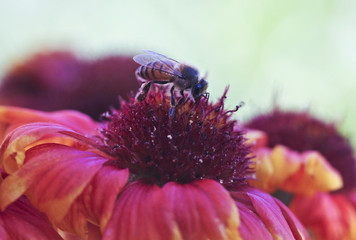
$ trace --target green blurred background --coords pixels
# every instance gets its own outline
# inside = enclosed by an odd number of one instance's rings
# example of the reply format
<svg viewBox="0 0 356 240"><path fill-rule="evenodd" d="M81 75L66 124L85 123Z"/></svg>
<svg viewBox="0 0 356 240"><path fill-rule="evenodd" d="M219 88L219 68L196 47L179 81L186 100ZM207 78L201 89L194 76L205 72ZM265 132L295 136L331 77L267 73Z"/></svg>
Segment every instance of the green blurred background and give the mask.
<svg viewBox="0 0 356 240"><path fill-rule="evenodd" d="M226 106L232 108L243 100L246 104L236 116L242 121L249 119L252 115L269 110L275 103L285 109L307 109L326 120L339 122L342 132L351 138L356 146L356 113L354 105L356 98L356 0L236 0L214 1L199 0L193 1L142 0L118 1L113 0L101 1L82 0L72 1L25 0L7 1L0 1L0 76L15 63L35 52L45 49L71 49L86 57L92 58L114 53L137 54L142 49L149 49L196 66L203 72L208 71L209 90L213 99L217 99L222 93L226 85L231 85Z"/></svg>

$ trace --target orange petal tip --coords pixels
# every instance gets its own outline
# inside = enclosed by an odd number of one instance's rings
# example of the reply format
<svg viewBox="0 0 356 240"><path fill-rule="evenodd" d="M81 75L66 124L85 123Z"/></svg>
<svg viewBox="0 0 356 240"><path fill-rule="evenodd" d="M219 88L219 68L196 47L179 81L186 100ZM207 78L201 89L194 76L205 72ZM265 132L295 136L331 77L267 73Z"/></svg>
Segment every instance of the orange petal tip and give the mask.
<svg viewBox="0 0 356 240"><path fill-rule="evenodd" d="M273 192L279 189L298 194L305 194L310 195L322 191L331 191L336 190L342 187L342 177L326 160L320 153L313 151L308 151L301 153L293 151L286 147L278 145L272 149L261 148L255 151L255 158L252 160L256 173L255 172L256 179L250 181L252 185L268 192Z"/></svg>

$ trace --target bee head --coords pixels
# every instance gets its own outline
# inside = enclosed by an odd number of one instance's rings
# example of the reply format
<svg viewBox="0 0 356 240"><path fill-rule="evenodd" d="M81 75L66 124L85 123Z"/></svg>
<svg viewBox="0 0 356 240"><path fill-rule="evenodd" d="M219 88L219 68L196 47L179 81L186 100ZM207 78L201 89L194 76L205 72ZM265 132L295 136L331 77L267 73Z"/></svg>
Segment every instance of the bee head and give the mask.
<svg viewBox="0 0 356 240"><path fill-rule="evenodd" d="M193 87L191 91L192 97L193 97L195 101L196 100L201 96L206 93L206 90L208 86L207 80L206 82L204 78L202 79Z"/></svg>

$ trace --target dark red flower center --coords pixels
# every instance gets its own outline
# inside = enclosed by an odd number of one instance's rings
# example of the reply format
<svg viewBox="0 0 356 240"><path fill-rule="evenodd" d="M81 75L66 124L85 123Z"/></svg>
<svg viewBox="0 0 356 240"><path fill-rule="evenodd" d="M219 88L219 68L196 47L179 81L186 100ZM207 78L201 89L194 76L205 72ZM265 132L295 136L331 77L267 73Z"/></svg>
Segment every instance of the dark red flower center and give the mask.
<svg viewBox="0 0 356 240"><path fill-rule="evenodd" d="M116 110L106 116L109 121L106 128L102 129L105 151L115 158L111 163L121 168L129 168L133 178L147 178L161 185L170 181L175 181L181 183L187 183L199 179L213 179L230 188L245 184L250 172L248 154L250 150L246 144L242 131L234 130L235 121L231 119L231 111L224 110L224 101L227 90L217 104L208 104L205 99L194 105L192 101L176 108L174 116L170 117L171 100L164 90L151 91L145 102L139 102L132 99L127 103L121 103L121 110Z"/></svg>

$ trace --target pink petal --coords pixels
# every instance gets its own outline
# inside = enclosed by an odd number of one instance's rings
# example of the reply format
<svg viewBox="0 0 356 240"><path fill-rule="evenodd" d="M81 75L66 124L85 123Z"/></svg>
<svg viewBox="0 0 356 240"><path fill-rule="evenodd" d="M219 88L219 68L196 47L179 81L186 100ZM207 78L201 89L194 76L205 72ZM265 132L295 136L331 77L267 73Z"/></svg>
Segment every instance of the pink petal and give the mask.
<svg viewBox="0 0 356 240"><path fill-rule="evenodd" d="M164 201L164 194L158 186L146 184L139 182L134 182L126 188L120 196L118 200L111 218L103 235L103 240L114 239L124 239L129 240L133 239L138 240L143 239L145 235L147 239L164 240L170 240L173 234L172 232L173 224L169 220L171 213ZM162 203L158 204L161 199Z"/></svg>
<svg viewBox="0 0 356 240"><path fill-rule="evenodd" d="M221 185L214 181L210 180L203 180L201 181L197 181L191 184L181 185L171 182L173 183L166 184L163 188L168 199L170 207L174 211L175 219L184 239L188 239L192 236L196 235L196 239L236 239L238 236L237 228L239 224L238 213L230 196L226 190Z"/></svg>
<svg viewBox="0 0 356 240"><path fill-rule="evenodd" d="M88 221L95 224L99 224L102 232L104 229L112 214L117 197L128 181L129 174L128 169L122 170L112 166L106 166L104 165L96 174L77 199L75 200L67 214L61 222L56 225L62 230L79 235L83 238L88 231L87 226Z"/></svg>
<svg viewBox="0 0 356 240"><path fill-rule="evenodd" d="M102 166L108 160L94 153L81 151L75 149L67 146L56 144L43 144L32 148L26 152L26 164L16 173L5 178L0 188L0 204L2 209L21 196L25 192L34 206L46 213L49 218L55 222L60 222L67 213L74 201L82 192Z"/></svg>
<svg viewBox="0 0 356 240"><path fill-rule="evenodd" d="M241 206L241 203L247 207L251 211L247 211L243 207L241 218L244 216L251 219L241 220L244 222L254 223L254 226L250 226L246 229L241 229L245 225L241 224L240 230L243 238L252 238L248 236L253 236L253 239L269 239L272 235L272 239L308 239L308 236L299 222L295 217L288 215L293 215L289 212L287 212L285 208L281 208L274 198L268 194L256 189L246 187L242 192L231 192L232 197L236 202L237 206ZM256 233L260 238L254 238ZM265 228L269 233L271 234L266 234ZM260 223L256 218L260 219Z"/></svg>
<svg viewBox="0 0 356 240"><path fill-rule="evenodd" d="M129 173L128 169L122 170L112 166L104 166L99 170L90 183L85 189L81 196L79 200L81 200L86 207L86 211L91 215L92 222L96 222L100 223L101 229L103 231L107 224L110 218L117 199L117 197L127 183L129 177Z"/></svg>
<svg viewBox="0 0 356 240"><path fill-rule="evenodd" d="M239 223L238 213L234 204L227 191L217 182L210 180L202 180L189 184L182 185L172 182L168 183L161 188L156 185L149 184L142 182L135 182L131 184L123 191L118 200L113 214L103 235L103 239L124 239L129 240L133 239L138 240L142 239L149 240L192 239L196 240L205 239L212 239L216 240L225 239L239 239L238 227Z"/></svg>
<svg viewBox="0 0 356 240"><path fill-rule="evenodd" d="M35 110L17 107L4 106L0 106L0 125L4 126L4 130L7 124L9 128L7 131L11 130L20 125L37 122L47 122L60 124L70 128L75 131L88 134L95 133L98 127L98 124L94 122L91 118L86 115L76 111L68 110L57 111L51 113Z"/></svg>
<svg viewBox="0 0 356 240"><path fill-rule="evenodd" d="M238 208L241 223L239 227L239 231L241 235L242 239L247 240L269 240L269 239L273 240L273 238L271 234L267 229L264 224L258 216L251 210L245 205L242 203L237 201L235 202Z"/></svg>
<svg viewBox="0 0 356 240"><path fill-rule="evenodd" d="M282 239L293 239L293 235L290 228L283 215L280 209L277 205L273 200L273 199L270 195L263 193L259 191L252 191L247 192L253 206L261 219L271 231L272 235L276 238L279 237Z"/></svg>
<svg viewBox="0 0 356 240"><path fill-rule="evenodd" d="M41 140L59 135L58 131L72 131L66 127L62 125L47 123L30 123L17 128L8 135L2 144L0 150L0 160L1 166L5 171L5 172L10 174L16 171L24 164L25 156L25 151L28 147ZM63 141L65 141L66 136L60 135L63 137ZM72 142L75 140L71 140Z"/></svg>
<svg viewBox="0 0 356 240"><path fill-rule="evenodd" d="M308 233L297 217L289 210L287 206L285 206L282 202L275 198L274 200L275 200L277 204L280 208L284 216L294 235L296 240L299 240L308 239Z"/></svg>
<svg viewBox="0 0 356 240"><path fill-rule="evenodd" d="M9 206L5 211L0 213L0 237L2 240L11 239L50 239L57 240L62 239L58 233L53 229L52 224L48 220L46 216L38 211L32 207L26 198L23 197L18 200Z"/></svg>
<svg viewBox="0 0 356 240"><path fill-rule="evenodd" d="M296 215L308 230L312 232L314 239L332 240L337 239L343 240L356 239L356 211L351 202L344 196L340 194L319 193L313 196L296 196L290 205L290 208Z"/></svg>
<svg viewBox="0 0 356 240"><path fill-rule="evenodd" d="M100 229L99 227L94 225L90 223L88 223L88 228L87 235L84 237L80 237L74 234L73 234L66 232L60 231L61 233L61 237L62 235L65 240L84 240L82 239L91 240L97 240L101 239L101 234Z"/></svg>

